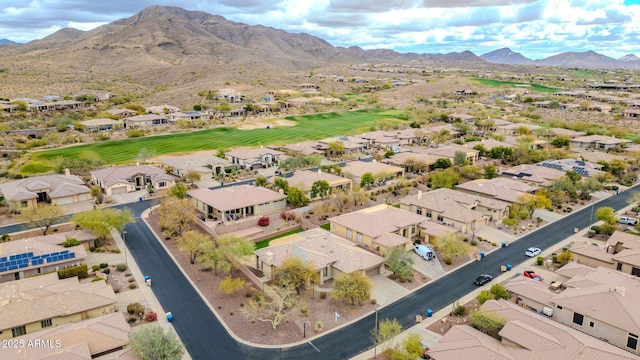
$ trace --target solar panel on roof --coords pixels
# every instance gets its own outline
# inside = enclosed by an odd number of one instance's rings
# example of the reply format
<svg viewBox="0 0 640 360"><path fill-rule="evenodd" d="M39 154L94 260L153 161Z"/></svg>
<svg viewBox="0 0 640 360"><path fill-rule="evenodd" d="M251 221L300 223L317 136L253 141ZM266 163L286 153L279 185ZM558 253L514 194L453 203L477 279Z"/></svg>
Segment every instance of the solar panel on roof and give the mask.
<svg viewBox="0 0 640 360"><path fill-rule="evenodd" d="M0 257L0 262L4 262L7 261L7 257Z"/></svg>
<svg viewBox="0 0 640 360"><path fill-rule="evenodd" d="M8 268L4 267L0 267L0 272L8 271Z"/></svg>
<svg viewBox="0 0 640 360"><path fill-rule="evenodd" d="M70 253L70 258L75 258L75 253L71 252L73 253Z"/></svg>
<svg viewBox="0 0 640 360"><path fill-rule="evenodd" d="M64 254L69 253L69 250L63 250L65 251L61 251L60 254Z"/></svg>

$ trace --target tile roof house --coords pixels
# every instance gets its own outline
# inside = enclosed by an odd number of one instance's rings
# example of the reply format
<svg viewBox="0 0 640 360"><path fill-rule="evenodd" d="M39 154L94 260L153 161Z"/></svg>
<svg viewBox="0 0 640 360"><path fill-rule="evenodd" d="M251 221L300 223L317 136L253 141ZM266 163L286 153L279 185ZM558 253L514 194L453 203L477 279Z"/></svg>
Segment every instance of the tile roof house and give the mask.
<svg viewBox="0 0 640 360"><path fill-rule="evenodd" d="M617 270L630 275L640 276L640 236L634 234L621 231L615 231L607 240L605 244L601 246L595 246L586 242L575 242L569 250L574 254L574 258L576 262L592 267L596 267L600 266Z"/></svg>
<svg viewBox="0 0 640 360"><path fill-rule="evenodd" d="M469 164L474 164L478 161L479 151L466 147L462 145L452 144L448 144L443 146L432 148L422 147L413 149L413 152L425 153L440 158L448 158L453 162L455 159L455 154L458 152L462 152L466 154L466 159Z"/></svg>
<svg viewBox="0 0 640 360"><path fill-rule="evenodd" d="M391 157L382 159L381 162L387 164L402 167L406 173L413 173L417 174L426 172L432 169L439 157L434 155L410 152L402 152L392 155Z"/></svg>
<svg viewBox="0 0 640 360"><path fill-rule="evenodd" d="M530 185L521 181L502 177L502 178L485 179L478 179L457 185L456 190L491 198L512 204L515 203L519 203L518 198L524 194L530 194L538 190L538 187Z"/></svg>
<svg viewBox="0 0 640 360"><path fill-rule="evenodd" d="M111 314L84 320L77 323L64 324L44 329L35 333L24 335L19 338L26 344L48 344L43 346L25 346L18 351L16 349L0 348L0 357L4 360L51 359L70 359L79 360L104 359L106 355L123 350L129 339L130 326L126 321L122 312L116 312Z"/></svg>
<svg viewBox="0 0 640 360"><path fill-rule="evenodd" d="M514 145L512 144L492 139L484 139L480 141L474 141L465 143L464 146L471 149L479 145L482 145L486 151L490 151L492 149L497 147L510 148L514 148Z"/></svg>
<svg viewBox="0 0 640 360"><path fill-rule="evenodd" d="M97 118L79 122L82 124L84 131L101 131L118 129L122 129L124 125L122 120L115 120L107 118Z"/></svg>
<svg viewBox="0 0 640 360"><path fill-rule="evenodd" d="M553 320L619 347L640 356L640 350L638 339L640 331L640 278L611 269L603 267L599 267L591 271L580 271L555 291L546 288L547 295L541 285L517 280L514 286L507 285L509 291L517 296L517 303L529 304L536 303L551 310L551 316ZM538 307L533 309L539 311L544 309Z"/></svg>
<svg viewBox="0 0 640 360"><path fill-rule="evenodd" d="M299 143L282 145L279 149L291 156L297 156L320 155L325 155L327 150L320 149L319 143L315 141L305 141Z"/></svg>
<svg viewBox="0 0 640 360"><path fill-rule="evenodd" d="M145 109L146 112L150 114L167 114L177 112L179 112L181 108L165 104L164 105L160 105L147 107Z"/></svg>
<svg viewBox="0 0 640 360"><path fill-rule="evenodd" d="M489 221L498 221L502 219L508 211L508 204L494 199L489 199L476 196L449 189L442 188L426 192L419 191L417 195L410 195L400 200L400 208L425 217L431 220L451 227L457 231L464 233L472 233L479 230L483 226L487 225Z"/></svg>
<svg viewBox="0 0 640 360"><path fill-rule="evenodd" d="M493 314L498 317L506 320L504 327L497 333L498 340L467 325L457 325L452 327L428 353L433 359L442 360L477 359L506 360L547 360L570 359L626 360L637 359L634 355L598 339L533 313L505 300L489 300L479 308L482 313Z"/></svg>
<svg viewBox="0 0 640 360"><path fill-rule="evenodd" d="M602 165L600 164L574 159L569 158L565 159L549 159L538 163L535 165L557 169L563 171L573 171L582 176L591 177L596 176L601 173Z"/></svg>
<svg viewBox="0 0 640 360"><path fill-rule="evenodd" d="M346 274L360 273L372 276L379 274L384 263L383 258L359 247L355 242L346 240L321 228L316 228L272 241L268 247L253 251L257 258L257 268L262 270L267 278L272 279L285 259L296 256L311 263L318 274L321 284L328 280L338 278Z"/></svg>
<svg viewBox="0 0 640 360"><path fill-rule="evenodd" d="M257 187L249 185L238 185L219 188L213 190L207 189L197 189L188 191L188 195L194 203L197 209L207 215L211 214L213 216L224 221L252 216L257 216L282 211L286 209L287 196L283 194L261 187Z"/></svg>
<svg viewBox="0 0 640 360"><path fill-rule="evenodd" d="M236 164L243 169L254 169L265 168L279 164L279 158L285 154L280 151L261 147L259 148L237 148L227 152L225 155L227 159L231 161L232 164Z"/></svg>
<svg viewBox="0 0 640 360"><path fill-rule="evenodd" d="M116 312L115 305L118 300L111 286L102 281L80 284L77 277L68 278L59 280L56 272L0 284L0 339L8 339L22 335L34 333L51 326L57 326L69 323L76 323L88 318L96 317Z"/></svg>
<svg viewBox="0 0 640 360"><path fill-rule="evenodd" d="M92 200L91 190L79 176L71 175L67 171L65 175L48 175L36 176L4 183L0 184L0 192L8 204L10 208L14 209L19 208L35 208L38 204L43 202L50 203L54 205L63 205Z"/></svg>
<svg viewBox="0 0 640 360"><path fill-rule="evenodd" d="M350 179L339 176L318 170L316 171L303 170L294 172L292 176L286 178L287 181L290 187L296 187L302 190L309 199L313 200L321 198L318 194L314 194L311 190L314 183L318 181L326 181L331 188L331 193L334 194L341 191L345 191L351 188L352 182Z"/></svg>
<svg viewBox="0 0 640 360"><path fill-rule="evenodd" d="M582 136L586 135L586 133L571 130L562 128L551 128L551 131L555 137L566 137L570 139L573 139Z"/></svg>
<svg viewBox="0 0 640 360"><path fill-rule="evenodd" d="M343 136L341 137L334 137L318 140L317 148L324 151L327 156L332 157L341 154L334 154L329 150L329 144L340 141L343 145L345 154L363 152L369 148L369 141L357 136Z"/></svg>
<svg viewBox="0 0 640 360"><path fill-rule="evenodd" d="M328 219L331 232L343 238L375 250L382 253L388 248L401 246L408 250L412 245L412 240L420 237L420 230L419 225L426 219L422 216L384 204L382 204L353 212L332 217Z"/></svg>
<svg viewBox="0 0 640 360"><path fill-rule="evenodd" d="M140 115L133 116L123 119L126 129L151 126L166 125L169 123L168 117L164 115L152 114L144 114Z"/></svg>
<svg viewBox="0 0 640 360"><path fill-rule="evenodd" d="M592 163L597 163L600 161L604 161L608 163L614 160L626 161L628 159L626 156L613 154L608 153L599 151L595 151L583 151L578 154L581 159L585 161L588 161ZM632 149L634 145L629 146L629 150L633 151Z"/></svg>
<svg viewBox="0 0 640 360"><path fill-rule="evenodd" d="M16 280L51 272L71 266L83 264L87 255L85 246L79 245L66 248L60 245L78 232L69 232L14 240L0 243L0 283Z"/></svg>
<svg viewBox="0 0 640 360"><path fill-rule="evenodd" d="M375 148L383 149L387 149L398 148L402 142L397 136L397 134L393 132L380 130L361 134L360 137L368 142L370 147Z"/></svg>
<svg viewBox="0 0 640 360"><path fill-rule="evenodd" d="M555 180L565 176L565 172L561 170L530 164L521 164L523 165L518 165L500 172L500 176L516 179L532 185L541 186L549 186Z"/></svg>
<svg viewBox="0 0 640 360"><path fill-rule="evenodd" d="M175 185L177 178L172 175L167 174L164 169L148 165L133 165L131 166L117 166L91 171L92 184L99 186L105 193L108 196L115 194L131 192L149 187L150 186L156 191L167 189Z"/></svg>
<svg viewBox="0 0 640 360"><path fill-rule="evenodd" d="M342 172L343 176L351 177L354 183L359 184L363 175L368 172L378 179L384 179L386 180L398 177L404 176L404 169L401 167L384 164L374 160L369 162L361 161L355 161L349 162L343 167Z"/></svg>
<svg viewBox="0 0 640 360"><path fill-rule="evenodd" d="M107 112L122 119L132 116L136 114L136 111L128 109L110 109L105 111Z"/></svg>
<svg viewBox="0 0 640 360"><path fill-rule="evenodd" d="M583 149L608 150L615 147L620 146L625 146L629 141L625 139L620 139L618 138L600 135L587 135L589 136L576 137L570 141L572 147Z"/></svg>
<svg viewBox="0 0 640 360"><path fill-rule="evenodd" d="M212 179L217 175L225 173L225 169L232 167L231 161L227 159L217 157L212 155L194 156L185 155L174 157L164 160L163 167L166 171L178 177L183 177L188 171L197 171L201 176L202 180Z"/></svg>

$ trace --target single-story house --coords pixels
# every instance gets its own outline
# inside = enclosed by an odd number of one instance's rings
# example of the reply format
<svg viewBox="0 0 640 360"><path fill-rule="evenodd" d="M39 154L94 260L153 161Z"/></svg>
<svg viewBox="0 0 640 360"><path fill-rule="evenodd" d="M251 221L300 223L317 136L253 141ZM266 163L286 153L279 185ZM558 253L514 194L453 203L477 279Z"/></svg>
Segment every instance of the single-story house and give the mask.
<svg viewBox="0 0 640 360"><path fill-rule="evenodd" d="M407 250L411 248L413 241L421 237L419 225L425 220L422 216L384 204L382 204L353 212L332 217L328 219L331 232L343 238L372 249L382 253L387 249L393 247L401 247Z"/></svg>
<svg viewBox="0 0 640 360"><path fill-rule="evenodd" d="M310 262L319 276L319 283L321 284L328 280L355 273L359 273L369 276L378 275L383 268L384 262L383 258L359 247L358 245L320 228L316 228L309 230L272 241L268 247L253 251L257 261L256 267L263 271L265 277L272 280L277 273L278 269L286 259L297 256L306 262Z"/></svg>
<svg viewBox="0 0 640 360"><path fill-rule="evenodd" d="M519 180L533 185L542 186L549 186L556 179L564 177L566 173L562 170L530 164L521 164L500 172L501 176Z"/></svg>
<svg viewBox="0 0 640 360"><path fill-rule="evenodd" d="M406 173L414 173L418 174L430 171L433 167L439 158L438 156L416 152L401 152L393 155L391 157L382 159L381 162L387 164L399 167L403 167Z"/></svg>
<svg viewBox="0 0 640 360"><path fill-rule="evenodd" d="M456 190L499 200L511 204L519 202L518 198L524 194L531 194L538 190L538 186L533 186L521 181L503 177L497 177L499 178L487 179L478 179L457 185Z"/></svg>
<svg viewBox="0 0 640 360"><path fill-rule="evenodd" d="M384 131L380 130L361 134L359 137L367 141L370 147L380 149L398 149L402 141L398 138L396 133L388 131Z"/></svg>
<svg viewBox="0 0 640 360"><path fill-rule="evenodd" d="M557 159L559 160L550 159L540 162L535 165L552 168L567 172L568 171L573 171L577 173L582 176L593 177L601 173L602 165L581 160L568 158L566 159Z"/></svg>
<svg viewBox="0 0 640 360"><path fill-rule="evenodd" d="M170 122L175 122L179 120L195 121L198 120L209 120L210 116L208 112L194 111L177 111L179 112L174 112L167 115Z"/></svg>
<svg viewBox="0 0 640 360"><path fill-rule="evenodd" d="M280 157L285 154L277 150L261 147L259 148L237 148L230 151L225 154L226 158L231 161L232 165L237 165L244 169L254 169L265 168L279 164Z"/></svg>
<svg viewBox="0 0 640 360"><path fill-rule="evenodd" d="M467 114L453 113L454 114L449 114L448 118L448 122L453 123L460 121L464 123L474 123L476 119L476 117L472 115Z"/></svg>
<svg viewBox="0 0 640 360"><path fill-rule="evenodd" d="M330 148L329 149L330 144L338 142L342 144L344 149L345 154L365 152L364 151L369 148L369 141L357 136L344 136L342 137L335 137L319 140L318 139L318 143L317 148L324 151L326 156L331 157L337 156L343 154L334 154Z"/></svg>
<svg viewBox="0 0 640 360"><path fill-rule="evenodd" d="M110 109L105 111L107 112L122 119L136 115L136 111L128 109Z"/></svg>
<svg viewBox="0 0 640 360"><path fill-rule="evenodd" d="M291 156L301 156L316 155L320 155L324 156L326 154L326 150L320 149L318 142L314 141L305 141L299 143L283 145L280 150Z"/></svg>
<svg viewBox="0 0 640 360"><path fill-rule="evenodd" d="M76 323L86 319L102 316L115 312L118 299L111 286L102 281L80 284L78 277L73 277L59 280L57 272L46 274L0 284L0 298L4 300L0 309L0 339L6 340L20 336L37 332L44 329L70 323Z"/></svg>
<svg viewBox="0 0 640 360"><path fill-rule="evenodd" d="M165 105L160 105L147 107L145 108L145 112L149 114L159 114L164 115L172 113L179 112L181 108L174 106L169 105L167 104L163 104Z"/></svg>
<svg viewBox="0 0 640 360"><path fill-rule="evenodd" d="M188 171L195 171L201 174L201 179L206 180L214 178L214 176L225 173L225 170L232 167L231 161L227 159L217 157L212 155L194 156L185 155L166 159L163 163L163 168L168 172L178 177L183 177Z"/></svg>
<svg viewBox="0 0 640 360"><path fill-rule="evenodd" d="M640 236L622 231L615 231L607 240L605 244L600 246L595 246L590 243L584 242L575 242L569 250L574 254L574 259L577 263L592 267L604 267L614 269L630 275L640 276Z"/></svg>
<svg viewBox="0 0 640 360"><path fill-rule="evenodd" d="M353 182L349 179L319 170L315 171L303 170L294 172L292 176L286 178L287 181L290 187L296 187L302 190L309 199L312 200L320 198L319 194L314 194L311 190L314 183L318 181L326 181L329 185L331 189L331 193L336 193L341 191L345 191L351 188Z"/></svg>
<svg viewBox="0 0 640 360"><path fill-rule="evenodd" d="M377 179L375 181L392 179L398 177L404 176L404 168L381 163L374 160L369 162L361 161L353 161L346 164L342 170L342 174L348 177L351 177L354 183L359 184L361 181L363 175L368 172L372 174Z"/></svg>
<svg viewBox="0 0 640 360"><path fill-rule="evenodd" d="M619 146L624 147L629 141L629 140L606 136L600 135L590 135L586 136L578 137L570 140L571 147L583 149L608 150Z"/></svg>
<svg viewBox="0 0 640 360"><path fill-rule="evenodd" d="M261 187L257 187L249 185L239 185L219 188L213 190L207 189L197 189L188 191L188 195L194 203L195 207L206 215L211 215L224 221L242 218L249 216L258 216L271 213L283 211L286 209L286 195Z"/></svg>
<svg viewBox="0 0 640 360"><path fill-rule="evenodd" d="M574 139L578 137L584 136L587 134L584 132L575 131L571 130L562 128L551 128L551 130L552 134L556 137L565 137L569 139Z"/></svg>
<svg viewBox="0 0 640 360"><path fill-rule="evenodd" d="M74 175L70 175L67 170L64 176L59 174L36 176L8 182L0 184L0 192L11 209L28 208L35 208L40 203L50 203L53 205L65 205L85 201L92 200L91 190L80 177Z"/></svg>
<svg viewBox="0 0 640 360"><path fill-rule="evenodd" d="M163 115L153 114L143 114L129 117L124 119L125 128L127 129L139 127L153 126L164 125L169 124L169 120L167 116Z"/></svg>
<svg viewBox="0 0 640 360"><path fill-rule="evenodd" d="M81 122L85 131L104 131L109 130L120 129L124 126L122 120L117 120L106 118L98 118L82 121Z"/></svg>
<svg viewBox="0 0 640 360"><path fill-rule="evenodd" d="M452 144L442 146L433 148L414 148L412 152L418 152L427 154L441 158L448 158L453 162L455 159L456 153L461 152L466 155L466 160L470 165L474 164L478 161L479 151L472 149L466 147L462 145Z"/></svg>
<svg viewBox="0 0 640 360"><path fill-rule="evenodd" d="M104 191L107 196L123 193L127 193L146 188L150 186L155 191L167 189L175 186L177 178L172 175L166 173L163 169L148 165L134 165L132 166L117 166L91 171L92 184L99 186Z"/></svg>

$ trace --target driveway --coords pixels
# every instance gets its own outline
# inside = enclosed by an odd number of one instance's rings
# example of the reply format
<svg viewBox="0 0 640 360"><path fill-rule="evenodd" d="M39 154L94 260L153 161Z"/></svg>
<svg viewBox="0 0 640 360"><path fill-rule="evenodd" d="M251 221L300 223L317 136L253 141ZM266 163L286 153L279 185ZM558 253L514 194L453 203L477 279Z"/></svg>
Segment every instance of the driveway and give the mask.
<svg viewBox="0 0 640 360"><path fill-rule="evenodd" d="M375 299L377 304L381 306L387 305L405 296L410 293L410 291L387 277L390 273L387 271L384 272L371 278L372 288L371 295L371 299Z"/></svg>
<svg viewBox="0 0 640 360"><path fill-rule="evenodd" d="M436 259L430 260L424 260L414 252L411 252L411 255L414 261L413 269L418 272L431 279L431 280L435 280L447 274L442 267L440 262Z"/></svg>

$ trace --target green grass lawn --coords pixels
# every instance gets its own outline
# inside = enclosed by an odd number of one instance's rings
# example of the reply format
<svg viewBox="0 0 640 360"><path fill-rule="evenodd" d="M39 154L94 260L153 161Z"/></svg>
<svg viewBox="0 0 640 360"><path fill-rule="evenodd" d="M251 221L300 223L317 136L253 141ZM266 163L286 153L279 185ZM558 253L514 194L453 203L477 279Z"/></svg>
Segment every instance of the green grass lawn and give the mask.
<svg viewBox="0 0 640 360"><path fill-rule="evenodd" d="M293 230L271 238L260 241L256 243L256 249L260 249L268 246L271 241L280 238L294 234L299 233L304 231L303 229L299 228L294 230Z"/></svg>
<svg viewBox="0 0 640 360"><path fill-rule="evenodd" d="M538 92L545 93L554 93L563 89L548 87L543 85L537 84L519 82L507 81L494 80L490 79L478 78L471 78L470 80L478 83L485 86L514 88L519 87L526 87Z"/></svg>
<svg viewBox="0 0 640 360"><path fill-rule="evenodd" d="M323 224L319 226L319 227L324 229L328 231L330 231L330 223L325 223L327 224Z"/></svg>
<svg viewBox="0 0 640 360"><path fill-rule="evenodd" d="M290 143L308 140L315 140L338 135L346 135L372 131L379 120L390 119L394 122L407 121L401 110L376 110L372 109L285 117L286 119L297 122L296 126L278 127L267 129L241 130L231 126L192 132L110 141L37 152L32 153L31 159L20 169L20 173L27 175L45 172L53 170L55 159L61 157L78 158L84 152L96 153L105 163L112 164L133 162L142 148L156 155L188 153L196 151L243 146L253 146Z"/></svg>

